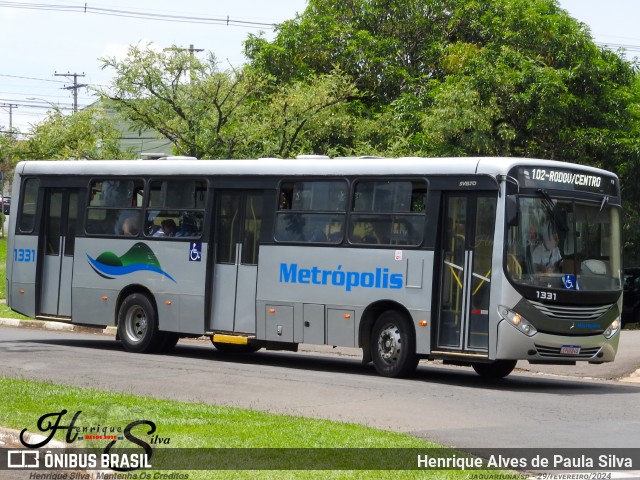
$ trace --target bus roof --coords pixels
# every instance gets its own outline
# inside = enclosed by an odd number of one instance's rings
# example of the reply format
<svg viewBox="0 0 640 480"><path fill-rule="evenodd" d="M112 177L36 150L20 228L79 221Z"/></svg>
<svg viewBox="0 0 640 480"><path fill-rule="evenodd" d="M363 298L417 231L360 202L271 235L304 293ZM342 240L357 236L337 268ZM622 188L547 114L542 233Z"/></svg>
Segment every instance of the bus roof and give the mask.
<svg viewBox="0 0 640 480"><path fill-rule="evenodd" d="M524 165L543 168L577 168L601 174L612 174L603 170L559 161L508 157L456 157L450 158L428 157L412 157L390 158L361 157L281 159L269 158L246 160L202 160L170 157L166 159L140 160L45 160L20 162L15 169L19 175L171 175L263 175L293 176L300 175L320 176L331 175L445 175L449 174L466 175L482 174L494 176L507 174L514 166Z"/></svg>

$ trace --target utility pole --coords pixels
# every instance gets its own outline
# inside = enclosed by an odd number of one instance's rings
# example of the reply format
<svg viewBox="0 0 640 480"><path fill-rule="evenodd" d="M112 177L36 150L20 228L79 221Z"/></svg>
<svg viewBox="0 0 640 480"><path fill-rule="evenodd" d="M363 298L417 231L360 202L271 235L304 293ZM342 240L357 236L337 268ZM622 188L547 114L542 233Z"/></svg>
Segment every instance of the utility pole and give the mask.
<svg viewBox="0 0 640 480"><path fill-rule="evenodd" d="M174 47L176 48L168 48L164 49L165 51L170 50L179 51L183 52L184 51L189 51L190 53L190 57L191 59L189 67L190 75L190 83L194 84L193 83L194 80L192 68L191 66L196 52L201 52L205 50L203 49L196 49L193 44L190 44L190 46L188 49L184 48Z"/></svg>
<svg viewBox="0 0 640 480"><path fill-rule="evenodd" d="M13 108L18 108L18 104L6 103L2 103L4 104L0 104L0 106L4 108L8 108L9 116L9 130L11 136L12 134L12 114Z"/></svg>
<svg viewBox="0 0 640 480"><path fill-rule="evenodd" d="M194 84L193 83L193 79L194 81L193 75L192 64L195 57L195 52L201 52L205 50L203 49L195 49L193 44L190 44L189 50L190 54L190 83Z"/></svg>
<svg viewBox="0 0 640 480"><path fill-rule="evenodd" d="M78 84L78 77L84 77L86 74L72 73L69 72L65 74L54 72L54 76L63 76L67 78L73 77L73 85L62 87L68 90L73 90L73 112L76 113L78 109L78 89L84 87L88 86L88 84Z"/></svg>

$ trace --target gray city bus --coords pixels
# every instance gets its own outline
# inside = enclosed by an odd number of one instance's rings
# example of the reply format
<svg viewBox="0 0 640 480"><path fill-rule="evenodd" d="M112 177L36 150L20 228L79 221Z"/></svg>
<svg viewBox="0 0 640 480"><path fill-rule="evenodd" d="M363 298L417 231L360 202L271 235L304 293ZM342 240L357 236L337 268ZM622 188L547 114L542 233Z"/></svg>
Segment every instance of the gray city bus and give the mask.
<svg viewBox="0 0 640 480"><path fill-rule="evenodd" d="M555 161L508 158L329 158L311 156L297 159L207 160L177 158L125 161L30 161L17 164L12 192L14 207L10 218L7 269L7 303L14 310L30 317L96 327L115 326L124 349L133 352L163 352L173 348L180 337L208 335L217 349L226 352L254 352L262 348L295 351L300 343L360 348L381 375L393 377L410 374L422 359L473 367L482 377L506 377L519 359L541 364L614 361L619 339L621 303L621 201L617 176L603 170Z"/></svg>

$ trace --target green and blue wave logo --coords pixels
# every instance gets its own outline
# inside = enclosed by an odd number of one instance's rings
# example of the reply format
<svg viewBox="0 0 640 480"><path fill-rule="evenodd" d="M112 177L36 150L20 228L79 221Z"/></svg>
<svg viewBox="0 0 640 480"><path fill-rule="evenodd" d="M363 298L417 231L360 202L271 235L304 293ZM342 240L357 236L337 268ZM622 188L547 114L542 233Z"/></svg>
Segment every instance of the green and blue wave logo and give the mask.
<svg viewBox="0 0 640 480"><path fill-rule="evenodd" d="M162 269L159 261L154 253L146 244L139 242L132 246L131 249L121 256L109 251L103 253L94 259L87 254L88 260L91 266L97 274L105 278L111 279L136 272L145 271L155 272L164 276L177 283L174 278Z"/></svg>

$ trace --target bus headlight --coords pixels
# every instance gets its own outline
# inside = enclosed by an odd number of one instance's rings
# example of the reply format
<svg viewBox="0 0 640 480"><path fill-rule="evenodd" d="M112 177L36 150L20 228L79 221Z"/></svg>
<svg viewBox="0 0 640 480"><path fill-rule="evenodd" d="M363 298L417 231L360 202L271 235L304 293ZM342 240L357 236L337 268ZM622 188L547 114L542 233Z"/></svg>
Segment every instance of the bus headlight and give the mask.
<svg viewBox="0 0 640 480"><path fill-rule="evenodd" d="M498 309L498 312L501 317L509 322L513 326L519 330L527 336L531 336L536 335L537 331L534 326L530 323L523 317L519 314L512 311L506 307L501 305Z"/></svg>
<svg viewBox="0 0 640 480"><path fill-rule="evenodd" d="M608 339L612 337L614 335L619 331L621 326L621 322L620 317L617 317L607 329L603 332L603 336Z"/></svg>

